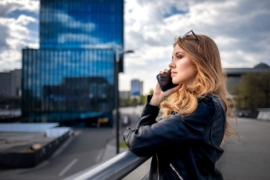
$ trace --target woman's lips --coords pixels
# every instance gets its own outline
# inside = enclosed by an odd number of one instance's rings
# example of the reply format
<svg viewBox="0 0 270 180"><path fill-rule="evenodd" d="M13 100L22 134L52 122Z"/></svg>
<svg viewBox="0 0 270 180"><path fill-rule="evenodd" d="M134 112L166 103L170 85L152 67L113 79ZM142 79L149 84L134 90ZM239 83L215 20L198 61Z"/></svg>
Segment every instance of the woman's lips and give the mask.
<svg viewBox="0 0 270 180"><path fill-rule="evenodd" d="M171 76L174 75L178 74L175 72L171 72Z"/></svg>

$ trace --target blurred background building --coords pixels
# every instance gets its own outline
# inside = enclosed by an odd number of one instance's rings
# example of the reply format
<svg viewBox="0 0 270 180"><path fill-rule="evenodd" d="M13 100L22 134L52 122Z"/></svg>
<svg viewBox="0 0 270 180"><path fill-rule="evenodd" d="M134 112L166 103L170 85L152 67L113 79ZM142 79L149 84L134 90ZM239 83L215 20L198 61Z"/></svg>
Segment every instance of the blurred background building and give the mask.
<svg viewBox="0 0 270 180"><path fill-rule="evenodd" d="M259 63L253 68L226 68L225 70L227 73L227 88L236 103L236 107L235 114L238 116L251 117L256 118L259 112L263 109L265 110L270 108L270 66L264 63Z"/></svg>
<svg viewBox="0 0 270 180"><path fill-rule="evenodd" d="M122 99L130 99L130 91L120 91L119 93L119 97Z"/></svg>
<svg viewBox="0 0 270 180"><path fill-rule="evenodd" d="M21 95L21 70L19 69L15 69L15 70L3 72L0 72L0 96L9 97L20 97Z"/></svg>
<svg viewBox="0 0 270 180"><path fill-rule="evenodd" d="M22 111L23 121L28 122L58 122L63 125L73 125L86 126L95 124L99 118L109 118L109 125L112 125L112 113L114 106L113 102L115 77L114 66L116 48L123 49L124 44L123 31L124 26L123 21L123 0L100 1L90 0L40 0L40 49L34 49L26 48L22 50L23 54L22 71ZM120 71L123 71L123 64L120 63Z"/></svg>
<svg viewBox="0 0 270 180"><path fill-rule="evenodd" d="M21 115L21 71L20 69L16 69L11 71L0 72L0 122L11 122L18 121Z"/></svg>
<svg viewBox="0 0 270 180"><path fill-rule="evenodd" d="M143 92L143 81L141 81L138 79L132 79L131 82L131 86L130 95L131 105L135 106L139 104L143 104L142 100Z"/></svg>
<svg viewBox="0 0 270 180"><path fill-rule="evenodd" d="M241 78L244 74L251 73L270 73L270 66L264 63L260 63L252 68L225 68L225 70L227 74L227 88L230 93L233 93L233 89L235 86L236 85L240 83Z"/></svg>
<svg viewBox="0 0 270 180"><path fill-rule="evenodd" d="M131 96L139 96L143 94L143 82L137 79L133 79L132 81L131 79Z"/></svg>
<svg viewBox="0 0 270 180"><path fill-rule="evenodd" d="M137 79L132 79L130 83L131 85L131 89L128 91L120 91L119 95L120 99L120 106L124 107L131 106L143 105L146 101L146 95L143 94L143 81L141 81Z"/></svg>

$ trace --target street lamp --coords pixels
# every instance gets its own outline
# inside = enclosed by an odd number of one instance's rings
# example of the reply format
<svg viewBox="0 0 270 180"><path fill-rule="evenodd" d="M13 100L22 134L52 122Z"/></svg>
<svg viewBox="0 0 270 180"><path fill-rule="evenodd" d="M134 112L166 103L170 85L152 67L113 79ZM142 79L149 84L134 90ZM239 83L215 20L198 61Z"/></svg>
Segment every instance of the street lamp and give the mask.
<svg viewBox="0 0 270 180"><path fill-rule="evenodd" d="M119 65L120 57L118 56L129 53L134 53L134 51L132 50L123 51L116 48L115 51L115 101L116 117L116 154L120 153L119 152L119 89L118 85L119 75Z"/></svg>

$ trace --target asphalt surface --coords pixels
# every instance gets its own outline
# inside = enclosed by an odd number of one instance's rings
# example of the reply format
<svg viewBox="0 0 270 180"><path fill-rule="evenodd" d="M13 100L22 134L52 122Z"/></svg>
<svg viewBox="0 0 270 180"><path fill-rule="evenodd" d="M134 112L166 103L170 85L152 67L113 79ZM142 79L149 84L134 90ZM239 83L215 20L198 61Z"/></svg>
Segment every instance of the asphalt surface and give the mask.
<svg viewBox="0 0 270 180"><path fill-rule="evenodd" d="M112 128L90 128L86 129L75 129L75 136L69 138L65 144L61 146L55 154L49 159L43 162L36 167L27 169L4 170L0 170L0 179L13 180L21 179L36 180L47 180L62 179L73 174L90 167L101 161L103 153L107 143L110 139L114 138L115 134Z"/></svg>
<svg viewBox="0 0 270 180"><path fill-rule="evenodd" d="M222 173L225 180L269 180L270 178L270 125L270 121L262 121L254 119L238 118L238 131L240 136L240 140L236 137L229 140L224 146L224 153L220 160L218 161L217 166Z"/></svg>

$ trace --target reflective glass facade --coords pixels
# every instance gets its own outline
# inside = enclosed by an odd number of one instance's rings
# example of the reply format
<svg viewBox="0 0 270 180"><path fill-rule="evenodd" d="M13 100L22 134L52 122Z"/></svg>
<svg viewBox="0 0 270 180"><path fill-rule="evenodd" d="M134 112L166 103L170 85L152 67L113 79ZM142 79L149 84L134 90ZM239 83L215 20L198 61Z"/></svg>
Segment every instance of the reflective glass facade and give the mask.
<svg viewBox="0 0 270 180"><path fill-rule="evenodd" d="M40 0L40 47L45 48L58 47L64 48L76 47L74 48L82 47L112 45L123 46L123 0Z"/></svg>
<svg viewBox="0 0 270 180"><path fill-rule="evenodd" d="M114 106L114 70L115 48L119 47L123 47L123 0L40 0L40 49L23 49L22 86L22 110L23 120L29 122L59 122L67 125L78 122L89 123L94 122L99 118L109 118L109 125L112 125L112 113Z"/></svg>

